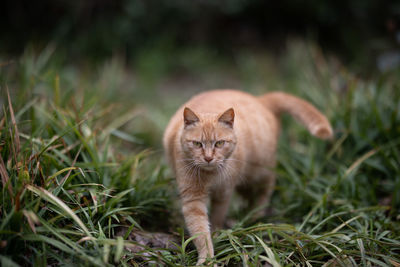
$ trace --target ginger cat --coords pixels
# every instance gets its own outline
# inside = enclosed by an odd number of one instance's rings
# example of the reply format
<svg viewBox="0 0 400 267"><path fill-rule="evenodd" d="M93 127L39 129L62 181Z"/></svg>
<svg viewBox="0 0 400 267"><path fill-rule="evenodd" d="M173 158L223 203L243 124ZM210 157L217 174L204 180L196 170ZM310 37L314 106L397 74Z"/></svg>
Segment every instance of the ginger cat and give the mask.
<svg viewBox="0 0 400 267"><path fill-rule="evenodd" d="M282 112L288 112L306 126L311 134L322 139L332 138L332 129L327 118L309 103L294 96L281 92L272 92L256 97L244 92L233 90L217 90L202 93L193 97L180 108L171 119L164 133L163 142L167 158L175 173L182 204L182 210L186 225L191 235L199 235L193 240L198 252L198 265L203 263L207 257L213 257L214 253L210 232L210 224L213 229L222 228L228 209L231 196L235 189L240 193L252 197L248 201L255 206L264 205L268 203L273 191L275 183L275 176L273 172L276 162L276 149L280 125L278 116ZM210 195L211 203L210 222L208 216L207 202Z"/></svg>

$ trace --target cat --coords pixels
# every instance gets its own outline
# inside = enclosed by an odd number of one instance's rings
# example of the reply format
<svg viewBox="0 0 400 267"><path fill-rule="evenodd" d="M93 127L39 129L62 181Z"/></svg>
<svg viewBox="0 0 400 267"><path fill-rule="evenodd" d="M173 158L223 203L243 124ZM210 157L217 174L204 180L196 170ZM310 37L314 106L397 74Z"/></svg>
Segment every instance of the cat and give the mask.
<svg viewBox="0 0 400 267"><path fill-rule="evenodd" d="M253 207L261 206L265 207L268 203L274 189L276 179L273 170L276 164L276 153L278 137L280 129L279 117L282 112L288 112L306 126L311 134L322 139L331 139L333 135L332 127L326 117L309 103L292 95L281 92L271 92L257 97L239 90L215 90L198 94L180 107L170 120L163 137L163 144L167 159L175 174L182 205L182 211L186 225L191 235L196 235L194 241L198 254L197 265L203 264L207 257L214 257L214 252L210 232L210 224L213 230L221 228L228 210L231 197L235 189L247 198ZM207 202L210 197L211 202L210 223L207 209Z"/></svg>

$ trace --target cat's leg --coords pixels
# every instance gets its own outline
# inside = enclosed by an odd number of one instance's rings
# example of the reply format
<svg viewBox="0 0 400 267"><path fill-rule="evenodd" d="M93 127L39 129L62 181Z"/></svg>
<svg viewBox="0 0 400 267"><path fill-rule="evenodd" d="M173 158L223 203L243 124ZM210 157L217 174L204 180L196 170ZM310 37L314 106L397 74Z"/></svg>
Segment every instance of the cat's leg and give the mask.
<svg viewBox="0 0 400 267"><path fill-rule="evenodd" d="M271 171L267 169L257 169L253 172L253 176L249 176L246 183L240 184L236 189L243 199L247 200L247 207L248 211L256 209L256 211L253 217L255 219L265 216L267 212L266 206L267 207L275 187L275 182L276 178L275 174Z"/></svg>
<svg viewBox="0 0 400 267"><path fill-rule="evenodd" d="M252 185L257 188L257 193L255 197L255 199L253 203L253 208L257 208L258 209L255 214L255 218L259 218L264 216L267 215L267 208L269 205L270 200L274 190L275 189L276 177L275 173L267 169L264 170L260 172L261 176L257 184Z"/></svg>
<svg viewBox="0 0 400 267"><path fill-rule="evenodd" d="M254 204L256 199L257 191L256 193L255 187L252 186L248 183L244 183L239 185L236 187L236 192L241 196L244 201L245 205L245 208L249 210L253 208L254 208Z"/></svg>
<svg viewBox="0 0 400 267"><path fill-rule="evenodd" d="M225 219L229 208L230 201L232 194L233 190L231 187L227 188L222 186L218 186L220 187L214 189L211 193L211 215L210 213L211 226L213 230L217 230L223 228Z"/></svg>
<svg viewBox="0 0 400 267"><path fill-rule="evenodd" d="M207 213L207 195L204 191L206 190L195 190L186 188L186 190L181 190L182 210L186 225L189 231L191 236L197 236L194 240L195 245L198 253L198 258L197 265L201 264L205 261L207 257L213 257L214 253L212 241L210 232L209 221Z"/></svg>

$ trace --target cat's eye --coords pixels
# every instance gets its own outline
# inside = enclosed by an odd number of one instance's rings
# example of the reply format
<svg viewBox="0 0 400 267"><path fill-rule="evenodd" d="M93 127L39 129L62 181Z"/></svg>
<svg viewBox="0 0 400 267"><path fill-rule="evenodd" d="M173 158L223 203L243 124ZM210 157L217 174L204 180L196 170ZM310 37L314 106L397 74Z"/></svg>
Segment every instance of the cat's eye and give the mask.
<svg viewBox="0 0 400 267"><path fill-rule="evenodd" d="M215 144L215 147L220 148L225 144L225 141L223 140L219 140L221 141L217 141Z"/></svg>
<svg viewBox="0 0 400 267"><path fill-rule="evenodd" d="M193 145L197 148L201 148L202 147L202 143L197 141L192 141Z"/></svg>

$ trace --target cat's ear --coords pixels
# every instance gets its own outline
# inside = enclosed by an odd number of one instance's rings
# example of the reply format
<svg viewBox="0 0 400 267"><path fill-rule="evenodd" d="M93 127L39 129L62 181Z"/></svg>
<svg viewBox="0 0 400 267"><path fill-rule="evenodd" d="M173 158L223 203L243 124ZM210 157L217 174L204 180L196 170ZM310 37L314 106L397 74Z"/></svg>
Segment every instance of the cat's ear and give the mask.
<svg viewBox="0 0 400 267"><path fill-rule="evenodd" d="M189 108L185 107L183 114L184 120L184 124L185 128L190 125L192 125L197 122L199 121L199 119L195 113Z"/></svg>
<svg viewBox="0 0 400 267"><path fill-rule="evenodd" d="M234 110L233 108L230 108L223 113L222 114L218 119L219 122L223 123L231 128L233 128L234 119L235 115Z"/></svg>

